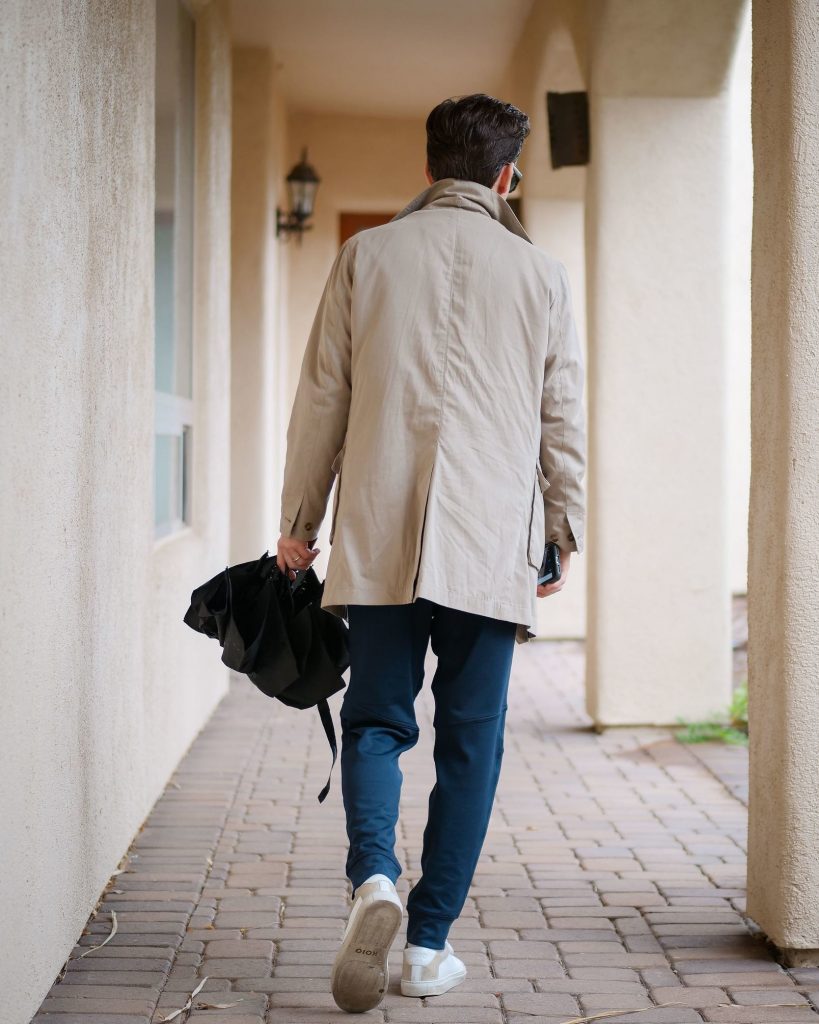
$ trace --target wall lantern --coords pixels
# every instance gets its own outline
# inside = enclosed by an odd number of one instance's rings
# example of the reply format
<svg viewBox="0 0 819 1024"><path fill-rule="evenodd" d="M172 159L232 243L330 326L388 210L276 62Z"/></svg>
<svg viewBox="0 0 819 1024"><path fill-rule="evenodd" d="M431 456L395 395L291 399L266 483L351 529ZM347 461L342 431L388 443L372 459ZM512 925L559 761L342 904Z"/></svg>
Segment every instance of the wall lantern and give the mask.
<svg viewBox="0 0 819 1024"><path fill-rule="evenodd" d="M290 200L290 212L286 213L277 207L277 237L283 234L285 238L292 233L296 233L300 241L303 232L313 226L307 223L313 213L316 193L320 180L315 170L307 161L307 151L306 146L302 152L300 162L294 166L286 179Z"/></svg>

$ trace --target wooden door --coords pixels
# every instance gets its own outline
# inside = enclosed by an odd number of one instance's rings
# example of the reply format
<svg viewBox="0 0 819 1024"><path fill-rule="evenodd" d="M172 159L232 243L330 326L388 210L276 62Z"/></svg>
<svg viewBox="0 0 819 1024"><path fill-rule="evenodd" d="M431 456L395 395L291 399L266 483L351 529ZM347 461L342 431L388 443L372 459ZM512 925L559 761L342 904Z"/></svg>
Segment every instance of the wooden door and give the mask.
<svg viewBox="0 0 819 1024"><path fill-rule="evenodd" d="M395 212L343 212L339 214L339 245L343 244L348 238L359 231L387 223L395 216Z"/></svg>

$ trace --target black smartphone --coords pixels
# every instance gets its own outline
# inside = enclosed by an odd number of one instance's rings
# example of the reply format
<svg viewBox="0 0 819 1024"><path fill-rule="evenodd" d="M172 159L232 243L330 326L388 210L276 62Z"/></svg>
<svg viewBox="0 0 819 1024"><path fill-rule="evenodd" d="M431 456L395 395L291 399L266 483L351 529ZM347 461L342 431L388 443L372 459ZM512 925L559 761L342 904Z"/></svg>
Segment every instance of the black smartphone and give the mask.
<svg viewBox="0 0 819 1024"><path fill-rule="evenodd" d="M550 542L546 544L543 561L538 572L537 585L543 585L553 583L560 579L561 571L559 548L555 542Z"/></svg>

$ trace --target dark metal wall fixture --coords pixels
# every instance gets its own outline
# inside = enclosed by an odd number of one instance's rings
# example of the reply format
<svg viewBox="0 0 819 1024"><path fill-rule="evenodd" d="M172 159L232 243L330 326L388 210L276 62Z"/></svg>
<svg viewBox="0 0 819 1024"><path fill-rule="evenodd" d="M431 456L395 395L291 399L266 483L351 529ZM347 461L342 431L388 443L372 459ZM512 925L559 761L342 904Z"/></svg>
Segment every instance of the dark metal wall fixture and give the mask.
<svg viewBox="0 0 819 1024"><path fill-rule="evenodd" d="M589 116L588 111L588 94L584 91L559 93L549 91L546 95L552 169L568 166L588 165L590 156Z"/></svg>
<svg viewBox="0 0 819 1024"><path fill-rule="evenodd" d="M301 161L294 166L286 179L290 201L290 212L285 212L277 207L277 215L276 236L286 239L293 233L301 240L304 232L312 227L309 221L314 211L316 193L321 180L307 158L307 147L302 150Z"/></svg>

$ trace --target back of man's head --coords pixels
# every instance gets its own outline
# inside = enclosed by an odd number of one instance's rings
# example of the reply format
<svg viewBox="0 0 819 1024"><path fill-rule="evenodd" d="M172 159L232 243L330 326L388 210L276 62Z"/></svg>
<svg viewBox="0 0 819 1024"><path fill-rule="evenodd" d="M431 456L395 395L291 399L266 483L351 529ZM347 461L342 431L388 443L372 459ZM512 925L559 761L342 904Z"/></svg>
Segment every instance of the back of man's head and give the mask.
<svg viewBox="0 0 819 1024"><path fill-rule="evenodd" d="M529 117L513 105L481 93L444 100L431 111L426 120L428 165L433 180L452 178L475 181L491 188L505 164L513 163L518 159L525 139L530 131Z"/></svg>

